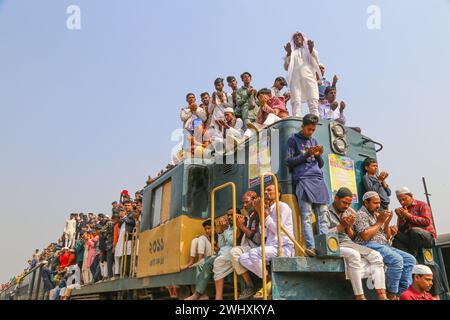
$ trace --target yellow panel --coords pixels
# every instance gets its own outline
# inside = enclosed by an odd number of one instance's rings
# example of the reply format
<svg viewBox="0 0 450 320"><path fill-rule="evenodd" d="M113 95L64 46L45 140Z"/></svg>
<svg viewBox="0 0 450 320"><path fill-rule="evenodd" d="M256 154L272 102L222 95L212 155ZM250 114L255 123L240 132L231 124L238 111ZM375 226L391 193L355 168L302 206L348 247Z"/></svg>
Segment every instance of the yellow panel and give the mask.
<svg viewBox="0 0 450 320"><path fill-rule="evenodd" d="M201 235L205 233L202 224L202 222L207 219L197 219L191 218L187 216L182 216L181 234L180 249L180 266L184 266L188 263L190 254L190 246L192 239Z"/></svg>
<svg viewBox="0 0 450 320"><path fill-rule="evenodd" d="M202 225L203 219L195 219L183 215L169 221L165 224L154 229L145 231L140 234L138 269L137 277L143 277L180 272L180 267L188 264L190 250L190 246L192 239L204 233Z"/></svg>
<svg viewBox="0 0 450 320"><path fill-rule="evenodd" d="M137 277L141 277L178 272L180 271L179 256L180 231L181 221L181 216L165 224L151 230L147 230L141 233L140 234L138 265L138 270Z"/></svg>
<svg viewBox="0 0 450 320"><path fill-rule="evenodd" d="M300 208L299 208L296 196L292 194L283 194L281 198L281 202L282 201L289 205L293 213L293 218L294 236L298 243L302 245L303 246L305 246L305 244L302 227L301 219L301 215ZM296 255L297 256L301 256L303 255L297 247L295 247Z"/></svg>
<svg viewBox="0 0 450 320"><path fill-rule="evenodd" d="M168 180L168 181L163 184L163 198L162 203L161 220L161 224L167 223L170 218L170 213L171 193L171 179Z"/></svg>

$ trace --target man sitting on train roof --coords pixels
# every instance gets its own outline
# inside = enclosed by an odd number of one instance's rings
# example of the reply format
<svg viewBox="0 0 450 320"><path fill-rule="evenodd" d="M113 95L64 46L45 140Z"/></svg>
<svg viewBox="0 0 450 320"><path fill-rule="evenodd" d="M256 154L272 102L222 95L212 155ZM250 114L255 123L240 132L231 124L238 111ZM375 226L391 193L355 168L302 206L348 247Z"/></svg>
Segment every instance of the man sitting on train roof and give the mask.
<svg viewBox="0 0 450 320"><path fill-rule="evenodd" d="M326 99L325 98L326 94L325 93L326 88L331 86L332 87L336 88L337 82L338 82L338 78L335 74L333 77L333 82L331 83L326 79L325 74L325 68L323 64L319 64L319 68L321 72L321 80L320 78L318 82L319 92L319 102Z"/></svg>
<svg viewBox="0 0 450 320"><path fill-rule="evenodd" d="M212 142L214 146L215 151L221 153L225 150L227 152L234 150L234 141L237 139L241 139L243 131L243 124L242 119L236 118L234 112L233 108L229 107L224 110L224 120L218 120L217 123L220 124L220 128L216 128L216 129L212 138Z"/></svg>
<svg viewBox="0 0 450 320"><path fill-rule="evenodd" d="M280 76L276 78L273 85L271 89L271 93L273 97L284 97L285 105L290 99L290 93L286 91L287 92L282 93L281 90L285 87L287 86L287 82L285 78Z"/></svg>
<svg viewBox="0 0 450 320"><path fill-rule="evenodd" d="M397 300L399 296L408 288L412 281L411 272L416 263L416 259L411 254L390 246L389 241L391 238L391 230L389 224L393 216L392 212L383 209L379 210L381 206L381 201L379 195L373 191L369 191L363 195L363 205L360 210L356 213L356 221L354 227L356 233L355 242L368 247L377 251L383 256L383 261L387 268L386 274L387 282L387 295L390 300Z"/></svg>
<svg viewBox="0 0 450 320"><path fill-rule="evenodd" d="M350 206L353 201L353 193L347 188L343 187L338 190L335 196L334 202L330 205L325 216L330 233L338 233L340 248L340 255L345 259L346 273L346 277L350 280L356 300L366 300L364 293L362 282L362 278L370 277L373 281L375 290L379 300L387 300L386 294L385 277L383 259L380 253L367 247L357 244L351 240L356 236L353 230L353 226L355 222L355 212Z"/></svg>
<svg viewBox="0 0 450 320"><path fill-rule="evenodd" d="M181 268L182 269L190 268L195 267L195 263L207 257L211 256L211 219L208 219L204 221L203 220L202 225L204 229L204 235L201 235L195 238L191 241L190 258L187 265Z"/></svg>
<svg viewBox="0 0 450 320"><path fill-rule="evenodd" d="M319 105L319 110L320 118L322 119L335 121L345 125L346 120L344 114L344 110L346 106L345 101L341 101L339 104L336 100L336 88L330 86L326 88L324 92L325 97L322 101L321 99Z"/></svg>
<svg viewBox="0 0 450 320"><path fill-rule="evenodd" d="M225 271L219 258L219 264L215 265L215 260L224 255L228 255L233 245L233 209L228 209L226 216L226 218L222 217L218 218L217 221L219 225L218 232L219 234L217 244L219 249L218 253L205 258L202 263L197 263L196 270L196 285L194 294L184 300L206 300L210 298L206 294L207 286L215 271L216 271L217 276L221 276Z"/></svg>
<svg viewBox="0 0 450 320"><path fill-rule="evenodd" d="M242 277L246 286L239 298L242 299L247 299L252 297L256 292L252 280L248 271L239 261L242 254L249 252L252 249L261 245L261 239L259 215L253 208L253 201L257 199L257 194L253 191L247 191L243 196L242 202L243 201L244 208L240 211L244 214L237 219L237 227L242 231L243 235L240 245L235 247L230 251L232 268L235 270L237 275Z"/></svg>
<svg viewBox="0 0 450 320"><path fill-rule="evenodd" d="M264 193L265 200L264 209L261 213L261 198L258 198L253 201L253 207L259 216L260 221L264 218L265 226L265 253L266 263L269 263L273 258L278 256L278 241L282 242L282 254L286 257L290 257L294 255L294 244L285 233L281 234L282 239L278 239L277 231L276 189L274 183L266 186ZM241 255L239 261L242 266L255 274L260 278L263 278L262 259L262 247L258 246ZM280 224L287 230L289 234L293 235L293 225L292 210L286 203L279 201L280 217ZM267 273L267 292L271 290L270 276ZM257 297L261 297L262 290L257 293ZM279 188L279 198L281 198L281 191ZM251 288L251 282L246 284ZM243 274L244 280L248 276Z"/></svg>
<svg viewBox="0 0 450 320"><path fill-rule="evenodd" d="M364 160L363 165L364 171L366 172L362 179L363 188L364 192L373 191L377 192L381 200L381 208L388 210L389 208L391 191L386 181L386 180L390 173L384 171L377 175L378 171L378 165L377 160L369 157Z"/></svg>
<svg viewBox="0 0 450 320"><path fill-rule="evenodd" d="M394 237L393 246L399 249L410 253L420 262L424 263L424 258L422 252L422 248L432 248L435 244L436 234L431 209L427 203L414 199L412 192L407 187L403 187L396 191L397 198L402 207L395 210L397 217L397 225L390 228ZM436 263L429 266L433 272L434 276L433 285L430 292L436 298L447 291L441 270Z"/></svg>
<svg viewBox="0 0 450 320"><path fill-rule="evenodd" d="M318 222L319 234L326 234L328 231L328 227L324 217L329 201L328 191L324 180L322 168L325 165L322 156L324 149L322 145L318 145L317 141L313 137L319 118L313 114L307 114L303 119L303 123L301 127L300 132L293 135L288 139L287 158L286 162L291 172L296 188L297 201L298 201L302 216L302 224L306 245L306 251L309 256L315 256L315 244L312 223L312 216L314 211Z"/></svg>
<svg viewBox="0 0 450 320"><path fill-rule="evenodd" d="M422 265L415 265L412 271L413 282L411 286L400 296L399 300L434 300L433 296L429 293L433 283L433 275L432 271L428 266Z"/></svg>

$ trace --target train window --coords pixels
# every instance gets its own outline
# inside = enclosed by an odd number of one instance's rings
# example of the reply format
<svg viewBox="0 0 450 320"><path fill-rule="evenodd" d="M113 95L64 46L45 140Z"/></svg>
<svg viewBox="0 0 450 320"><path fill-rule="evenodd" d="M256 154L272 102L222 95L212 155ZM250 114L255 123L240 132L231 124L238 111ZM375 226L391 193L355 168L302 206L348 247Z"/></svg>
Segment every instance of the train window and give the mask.
<svg viewBox="0 0 450 320"><path fill-rule="evenodd" d="M160 223L161 217L161 213L163 190L163 186L160 186L153 190L152 195L151 211L152 215L152 223L151 228L157 227Z"/></svg>
<svg viewBox="0 0 450 320"><path fill-rule="evenodd" d="M187 213L192 216L196 217L200 217L205 218L208 214L209 188L209 171L207 167L194 165L189 168L188 175L186 201Z"/></svg>

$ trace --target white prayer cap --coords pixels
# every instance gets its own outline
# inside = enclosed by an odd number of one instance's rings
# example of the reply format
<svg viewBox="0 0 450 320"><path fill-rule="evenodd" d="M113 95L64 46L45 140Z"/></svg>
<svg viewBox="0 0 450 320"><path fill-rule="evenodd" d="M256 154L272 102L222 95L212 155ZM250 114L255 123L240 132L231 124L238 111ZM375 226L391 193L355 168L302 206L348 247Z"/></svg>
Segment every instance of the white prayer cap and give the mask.
<svg viewBox="0 0 450 320"><path fill-rule="evenodd" d="M234 114L234 112L233 108L229 107L228 107L224 109L224 113L230 113Z"/></svg>
<svg viewBox="0 0 450 320"><path fill-rule="evenodd" d="M366 192L363 196L363 201L370 199L376 196L377 197L379 197L378 193L374 191L368 191L370 192Z"/></svg>
<svg viewBox="0 0 450 320"><path fill-rule="evenodd" d="M49 261L46 260L42 261L42 264L48 264L48 262Z"/></svg>
<svg viewBox="0 0 450 320"><path fill-rule="evenodd" d="M400 189L396 191L396 195L399 196L397 195L408 194L412 194L412 193L408 187L404 187L400 188Z"/></svg>
<svg viewBox="0 0 450 320"><path fill-rule="evenodd" d="M412 274L415 275L431 275L433 274L431 269L427 266L423 265L416 265L413 267Z"/></svg>

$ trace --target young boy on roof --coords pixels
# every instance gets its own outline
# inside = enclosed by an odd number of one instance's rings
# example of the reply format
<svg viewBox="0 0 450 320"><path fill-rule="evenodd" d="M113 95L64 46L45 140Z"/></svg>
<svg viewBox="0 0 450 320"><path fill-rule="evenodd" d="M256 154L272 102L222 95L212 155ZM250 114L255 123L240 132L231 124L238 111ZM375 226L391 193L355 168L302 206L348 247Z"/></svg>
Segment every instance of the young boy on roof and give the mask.
<svg viewBox="0 0 450 320"><path fill-rule="evenodd" d="M378 193L380 197L381 201L381 209L388 210L390 202L389 198L391 194L391 190L390 190L386 180L390 173L384 171L377 175L378 171L378 164L376 159L370 158L366 158L363 164L364 169L366 173L363 177L362 181L364 189L364 193L370 191L374 191Z"/></svg>

